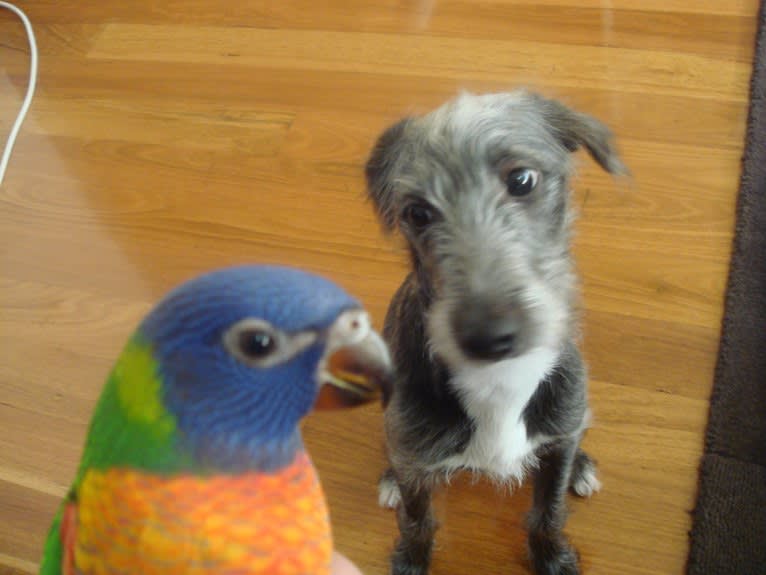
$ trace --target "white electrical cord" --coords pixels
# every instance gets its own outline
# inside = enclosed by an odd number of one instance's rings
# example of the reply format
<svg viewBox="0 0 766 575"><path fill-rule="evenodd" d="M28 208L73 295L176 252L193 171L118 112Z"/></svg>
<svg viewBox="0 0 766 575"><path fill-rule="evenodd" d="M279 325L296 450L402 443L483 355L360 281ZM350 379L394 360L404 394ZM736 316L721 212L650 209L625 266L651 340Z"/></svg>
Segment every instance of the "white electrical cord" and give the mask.
<svg viewBox="0 0 766 575"><path fill-rule="evenodd" d="M35 38L31 23L25 13L20 9L14 5L0 0L0 7L5 8L13 12L21 19L26 31L28 37L30 53L30 67L28 88L23 102L17 117L9 133L0 163L0 186L2 185L12 150L16 140L17 136L31 103L35 90L37 77L38 57L37 47Z"/></svg>

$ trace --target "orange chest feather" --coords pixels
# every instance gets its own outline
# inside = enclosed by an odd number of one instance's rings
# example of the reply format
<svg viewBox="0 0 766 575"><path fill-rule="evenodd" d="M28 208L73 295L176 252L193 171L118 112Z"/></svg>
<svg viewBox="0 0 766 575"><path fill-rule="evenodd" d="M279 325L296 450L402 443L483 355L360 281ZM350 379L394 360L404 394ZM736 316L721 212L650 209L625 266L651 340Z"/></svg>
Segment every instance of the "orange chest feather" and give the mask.
<svg viewBox="0 0 766 575"><path fill-rule="evenodd" d="M324 575L329 573L332 545L328 514L323 494L312 464L306 455L300 455L291 466L275 474L246 473L241 475L202 478L193 476L161 477L124 469L87 472L78 493L77 514L77 531L74 554L75 572L90 575L118 573L140 573L144 575L235 575Z"/></svg>

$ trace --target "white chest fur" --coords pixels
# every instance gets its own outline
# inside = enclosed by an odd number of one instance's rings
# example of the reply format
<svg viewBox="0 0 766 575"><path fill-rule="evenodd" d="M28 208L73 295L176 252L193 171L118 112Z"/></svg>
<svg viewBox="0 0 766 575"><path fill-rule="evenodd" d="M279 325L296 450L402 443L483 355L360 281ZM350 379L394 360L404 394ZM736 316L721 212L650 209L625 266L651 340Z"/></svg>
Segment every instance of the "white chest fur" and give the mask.
<svg viewBox="0 0 766 575"><path fill-rule="evenodd" d="M553 367L556 359L556 352L546 349L537 349L523 356L484 366L468 366L457 370L451 382L461 398L464 407L477 427L465 451L444 461L442 465L449 471L465 468L487 474L501 481L522 480L526 471L535 461L534 451L541 441L530 441L522 416L523 410L540 382Z"/></svg>

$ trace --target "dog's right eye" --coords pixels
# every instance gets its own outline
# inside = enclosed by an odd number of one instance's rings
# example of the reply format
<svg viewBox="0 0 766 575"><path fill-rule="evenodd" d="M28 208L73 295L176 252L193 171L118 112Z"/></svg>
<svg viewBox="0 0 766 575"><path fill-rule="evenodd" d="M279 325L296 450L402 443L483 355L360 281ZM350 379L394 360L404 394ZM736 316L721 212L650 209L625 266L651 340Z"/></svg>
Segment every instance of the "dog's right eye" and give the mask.
<svg viewBox="0 0 766 575"><path fill-rule="evenodd" d="M405 210L403 215L406 222L416 231L421 231L427 228L434 220L434 213L432 208L425 204L416 203L408 206Z"/></svg>
<svg viewBox="0 0 766 575"><path fill-rule="evenodd" d="M505 181L508 191L511 196L518 197L525 196L532 192L537 186L539 179L539 172L533 169L527 168L517 168L510 171L506 177Z"/></svg>

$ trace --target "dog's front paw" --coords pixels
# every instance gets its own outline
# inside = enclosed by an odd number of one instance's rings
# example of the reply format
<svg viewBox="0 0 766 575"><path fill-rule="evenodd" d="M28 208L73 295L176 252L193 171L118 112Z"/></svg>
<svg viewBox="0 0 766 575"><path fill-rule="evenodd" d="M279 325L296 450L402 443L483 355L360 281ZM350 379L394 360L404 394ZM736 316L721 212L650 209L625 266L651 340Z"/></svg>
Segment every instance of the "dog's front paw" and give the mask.
<svg viewBox="0 0 766 575"><path fill-rule="evenodd" d="M428 575L428 564L413 563L409 558L398 552L395 552L391 559L391 575Z"/></svg>
<svg viewBox="0 0 766 575"><path fill-rule="evenodd" d="M578 555L574 548L562 537L552 537L541 534L530 534L529 541L529 547L530 559L535 575L580 575L578 564Z"/></svg>
<svg viewBox="0 0 766 575"><path fill-rule="evenodd" d="M601 483L597 476L597 468L595 463L585 452L579 449L574 461L570 478L570 487L575 494L581 497L590 497L601 489Z"/></svg>
<svg viewBox="0 0 766 575"><path fill-rule="evenodd" d="M391 557L391 575L428 575L432 549L432 542L418 542L410 541L409 543L400 539L397 543L395 550Z"/></svg>
<svg viewBox="0 0 766 575"><path fill-rule="evenodd" d="M571 486L574 493L581 497L589 497L600 490L602 486L600 481L597 476L595 466L592 465L582 470L581 474L573 479Z"/></svg>
<svg viewBox="0 0 766 575"><path fill-rule="evenodd" d="M379 481L378 486L378 502L381 507L388 509L395 509L401 503L401 493L392 470L390 468L384 472Z"/></svg>

